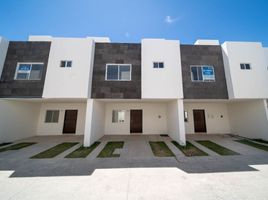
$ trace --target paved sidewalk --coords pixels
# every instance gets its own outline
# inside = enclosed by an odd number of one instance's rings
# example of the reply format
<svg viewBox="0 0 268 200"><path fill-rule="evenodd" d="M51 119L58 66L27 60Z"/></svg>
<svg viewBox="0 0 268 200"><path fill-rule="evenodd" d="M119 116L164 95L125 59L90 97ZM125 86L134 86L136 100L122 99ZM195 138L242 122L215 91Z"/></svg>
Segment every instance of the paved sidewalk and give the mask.
<svg viewBox="0 0 268 200"><path fill-rule="evenodd" d="M30 138L23 141L35 141L39 143L21 150L0 153L0 200L20 199L24 200L29 199L88 199L92 200L99 199L134 199L175 199L208 200L223 199L264 200L268 199L268 153L233 141L233 137L212 135L209 140L225 146L242 154L235 156L223 156L215 155L200 157L186 157L173 146L169 137L151 136L136 136L132 137L122 136L106 136L101 139L102 143L85 159L69 159L63 158L71 149L53 159L28 159L33 155L64 141L82 141L82 137L38 137ZM96 157L108 141L126 141L120 158L109 158L105 159ZM164 140L177 157L161 158L154 157L147 142ZM208 136L187 136L189 140L207 139Z"/></svg>

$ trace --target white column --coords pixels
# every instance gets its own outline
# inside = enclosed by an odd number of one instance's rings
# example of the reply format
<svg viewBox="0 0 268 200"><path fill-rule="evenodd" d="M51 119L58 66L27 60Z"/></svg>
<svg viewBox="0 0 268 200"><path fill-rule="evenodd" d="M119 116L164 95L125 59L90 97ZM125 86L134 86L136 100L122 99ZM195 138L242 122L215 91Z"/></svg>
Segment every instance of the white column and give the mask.
<svg viewBox="0 0 268 200"><path fill-rule="evenodd" d="M87 102L86 110L85 123L84 140L84 145L85 147L89 147L91 143L90 139L91 139L92 122L93 110L93 99L88 99Z"/></svg>
<svg viewBox="0 0 268 200"><path fill-rule="evenodd" d="M172 100L172 101L168 103L167 115L168 119L168 129L169 135L173 140L177 141L180 145L184 145L186 144L185 137L185 132L184 115L184 111L183 100L181 99L175 99L177 100Z"/></svg>
<svg viewBox="0 0 268 200"><path fill-rule="evenodd" d="M183 101L182 99L178 99L177 101L177 105L178 119L178 141L180 145L185 145L186 143L185 134L185 130L184 113L184 108Z"/></svg>

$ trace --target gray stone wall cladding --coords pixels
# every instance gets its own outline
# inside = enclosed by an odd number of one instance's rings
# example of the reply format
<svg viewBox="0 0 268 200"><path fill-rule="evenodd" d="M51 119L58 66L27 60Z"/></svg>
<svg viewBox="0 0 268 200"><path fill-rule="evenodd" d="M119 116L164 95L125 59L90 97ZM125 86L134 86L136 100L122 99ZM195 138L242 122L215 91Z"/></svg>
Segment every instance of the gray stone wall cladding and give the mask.
<svg viewBox="0 0 268 200"><path fill-rule="evenodd" d="M226 83L222 53L221 46L215 45L181 45L181 53L182 71L183 83L184 99L228 99L228 95ZM192 82L191 79L190 65L213 65L215 74L215 82Z"/></svg>
<svg viewBox="0 0 268 200"><path fill-rule="evenodd" d="M113 43L96 43L95 48L94 65L93 69L92 88L92 98L126 99L141 99L141 44ZM131 81L105 81L106 63L132 64Z"/></svg>
<svg viewBox="0 0 268 200"><path fill-rule="evenodd" d="M24 97L35 98L42 97L43 90L46 73L48 59L49 55L50 47L51 42L16 42L10 41L7 53L0 81L0 97L5 98L3 97L17 98ZM41 80L14 80L17 64L19 62L44 62L44 68L43 68Z"/></svg>

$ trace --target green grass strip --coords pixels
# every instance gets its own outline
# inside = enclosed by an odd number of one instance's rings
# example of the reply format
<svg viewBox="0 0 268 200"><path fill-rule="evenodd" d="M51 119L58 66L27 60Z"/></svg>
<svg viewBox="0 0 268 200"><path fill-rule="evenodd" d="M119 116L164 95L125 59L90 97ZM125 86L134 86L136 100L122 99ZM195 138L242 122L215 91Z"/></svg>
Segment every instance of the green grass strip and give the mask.
<svg viewBox="0 0 268 200"><path fill-rule="evenodd" d="M207 156L209 155L205 152L201 150L195 146L191 143L187 141L186 144L186 146L183 146L179 144L175 141L172 141L172 142L178 149L182 151L184 155L188 157L197 156Z"/></svg>
<svg viewBox="0 0 268 200"><path fill-rule="evenodd" d="M231 155L238 155L240 154L229 149L215 143L208 140L199 140L201 141L197 141L197 142L211 150L219 154L220 155L226 156Z"/></svg>
<svg viewBox="0 0 268 200"><path fill-rule="evenodd" d="M0 149L0 153L1 152L12 150L17 150L30 146L37 143L32 142L21 142L23 143L19 143L9 146L5 147Z"/></svg>
<svg viewBox="0 0 268 200"><path fill-rule="evenodd" d="M78 142L64 142L66 143L62 143L55 146L34 156L33 156L30 158L39 159L48 158L52 158L60 154L70 148L78 144Z"/></svg>
<svg viewBox="0 0 268 200"><path fill-rule="evenodd" d="M267 144L268 144L268 141L261 139L250 139L252 140L260 143Z"/></svg>
<svg viewBox="0 0 268 200"><path fill-rule="evenodd" d="M122 141L114 141L112 142L108 142L102 150L97 157L102 158L116 157L120 157L120 154L114 154L115 149L119 149L123 148L124 144L124 142Z"/></svg>
<svg viewBox="0 0 268 200"><path fill-rule="evenodd" d="M161 157L173 157L174 155L173 153L166 144L165 142L161 141L152 142L150 141L149 143L151 148L154 155L154 156Z"/></svg>
<svg viewBox="0 0 268 200"><path fill-rule="evenodd" d="M235 141L246 145L260 149L266 151L268 151L268 146L257 143L254 142L246 139L242 139L240 140L233 140Z"/></svg>
<svg viewBox="0 0 268 200"><path fill-rule="evenodd" d="M97 142L93 143L90 147L86 147L82 146L77 149L66 156L64 157L67 158L84 158L88 156L100 143L101 142Z"/></svg>

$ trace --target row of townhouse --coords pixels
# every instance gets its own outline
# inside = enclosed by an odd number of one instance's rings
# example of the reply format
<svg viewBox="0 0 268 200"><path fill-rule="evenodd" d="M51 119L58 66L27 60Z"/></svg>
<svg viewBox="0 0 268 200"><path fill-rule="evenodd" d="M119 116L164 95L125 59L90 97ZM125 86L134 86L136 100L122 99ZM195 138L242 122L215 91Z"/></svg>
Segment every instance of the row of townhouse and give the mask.
<svg viewBox="0 0 268 200"><path fill-rule="evenodd" d="M0 143L37 135L58 135L69 134L84 135L84 145L88 146L105 135L167 134L184 146L186 134L223 134L230 133L253 138L262 138L268 140L268 113L267 109L268 89L268 48L264 48L260 42L226 42L221 45L218 40L197 40L194 45L180 44L180 40L150 39L144 39L139 43L111 43L109 38L101 37L73 38L59 38L48 36L30 36L28 41L8 41L0 37Z"/></svg>

